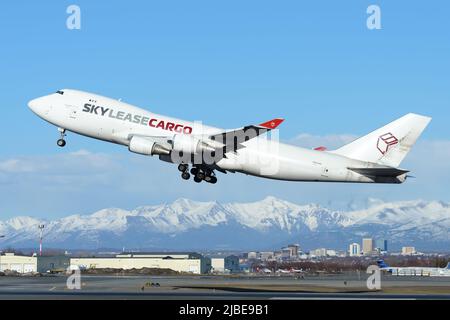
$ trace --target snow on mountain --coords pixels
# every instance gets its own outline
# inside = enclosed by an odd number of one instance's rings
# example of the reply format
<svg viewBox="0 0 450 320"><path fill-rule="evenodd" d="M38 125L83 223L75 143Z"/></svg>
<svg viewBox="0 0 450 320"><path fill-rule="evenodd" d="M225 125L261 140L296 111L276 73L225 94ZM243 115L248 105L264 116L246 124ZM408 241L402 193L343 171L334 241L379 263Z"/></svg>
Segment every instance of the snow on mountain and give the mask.
<svg viewBox="0 0 450 320"><path fill-rule="evenodd" d="M449 218L450 206L442 202L433 201L427 202L420 200L413 200L415 201L410 201L387 203L378 202L367 209L354 211L346 213L344 214L356 224L363 224L372 223L388 225L408 223L415 225L420 225L442 219Z"/></svg>
<svg viewBox="0 0 450 320"><path fill-rule="evenodd" d="M227 221L228 212L223 206L216 202L197 202L186 199L178 199L172 203L159 206L145 207L140 207L132 211L130 215L139 216L145 218L150 225L163 233L184 231L189 229L196 228L206 225L214 226Z"/></svg>
<svg viewBox="0 0 450 320"><path fill-rule="evenodd" d="M33 226L37 226L39 224L40 220L30 217L19 216L8 220L5 222L0 222L1 229L5 228L7 230L15 230L19 231L25 229L27 229Z"/></svg>
<svg viewBox="0 0 450 320"><path fill-rule="evenodd" d="M299 229L300 226L305 226L311 231L319 229L323 225L341 224L347 219L340 214L314 204L301 206L273 197L268 197L261 201L252 203L236 203L226 205L240 223L248 227L259 230L269 229L275 227L288 232L292 232Z"/></svg>
<svg viewBox="0 0 450 320"><path fill-rule="evenodd" d="M88 215L73 215L51 221L47 221L30 217L18 217L0 222L0 234L4 234L3 246L29 247L36 246L39 232L37 226L41 223L45 224L45 242L47 246L66 248L98 248L103 247L114 248L127 247L177 250L226 248L233 249L273 249L293 240L307 247L330 247L344 250L348 243L361 240L363 236L379 237L388 239L394 247L412 244L419 248L440 250L450 247L450 204L441 202L416 200L386 203L378 200L368 199L366 209L343 211L332 210L315 204L300 205L272 197L268 197L263 200L249 203L237 203L199 202L186 199L179 199L171 203L149 206L142 206L130 211L116 208L104 209Z"/></svg>

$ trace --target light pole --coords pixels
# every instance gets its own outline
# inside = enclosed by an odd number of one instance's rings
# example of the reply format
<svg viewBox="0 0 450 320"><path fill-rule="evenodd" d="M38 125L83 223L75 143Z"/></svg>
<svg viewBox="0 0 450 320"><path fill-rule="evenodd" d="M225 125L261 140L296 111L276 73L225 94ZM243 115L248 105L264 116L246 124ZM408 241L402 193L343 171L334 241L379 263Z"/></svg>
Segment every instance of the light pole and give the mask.
<svg viewBox="0 0 450 320"><path fill-rule="evenodd" d="M41 224L37 227L39 228L40 236L40 240L39 255L42 256L42 242L43 234L44 224Z"/></svg>

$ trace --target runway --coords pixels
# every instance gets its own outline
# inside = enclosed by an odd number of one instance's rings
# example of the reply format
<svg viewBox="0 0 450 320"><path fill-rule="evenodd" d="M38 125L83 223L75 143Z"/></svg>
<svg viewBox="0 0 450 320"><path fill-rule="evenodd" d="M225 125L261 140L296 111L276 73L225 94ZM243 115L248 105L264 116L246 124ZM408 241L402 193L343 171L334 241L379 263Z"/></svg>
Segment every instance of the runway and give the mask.
<svg viewBox="0 0 450 320"><path fill-rule="evenodd" d="M69 300L76 299L110 299L114 300L141 299L225 300L235 300L246 299L250 300L283 299L345 300L350 299L416 300L441 299L450 300L450 278L442 278L394 277L390 276L382 278L382 289L377 292L370 292L365 285L366 277L343 275L333 276L306 277L302 280L291 277L260 277L194 276L111 276L91 276L81 275L81 290L69 290L66 285L67 276L19 277L0 277L0 299L7 300L13 300L40 299L44 300L53 299Z"/></svg>

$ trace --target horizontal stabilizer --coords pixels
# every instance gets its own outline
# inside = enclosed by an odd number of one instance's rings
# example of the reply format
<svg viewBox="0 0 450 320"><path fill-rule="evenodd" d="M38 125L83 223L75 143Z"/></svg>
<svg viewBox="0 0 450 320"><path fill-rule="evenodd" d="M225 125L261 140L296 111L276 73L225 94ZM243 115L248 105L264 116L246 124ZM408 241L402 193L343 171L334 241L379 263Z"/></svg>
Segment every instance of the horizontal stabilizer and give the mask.
<svg viewBox="0 0 450 320"><path fill-rule="evenodd" d="M396 177L404 174L409 172L408 170L398 169L399 168L386 167L382 167L380 168L348 168L348 169L358 173L366 176L377 177Z"/></svg>

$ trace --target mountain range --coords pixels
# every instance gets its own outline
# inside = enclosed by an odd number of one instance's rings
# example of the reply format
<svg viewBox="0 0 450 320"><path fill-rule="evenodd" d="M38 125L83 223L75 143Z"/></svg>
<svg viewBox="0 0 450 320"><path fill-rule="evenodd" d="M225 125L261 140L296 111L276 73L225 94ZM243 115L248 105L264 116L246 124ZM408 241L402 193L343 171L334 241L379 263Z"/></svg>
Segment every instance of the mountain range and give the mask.
<svg viewBox="0 0 450 320"><path fill-rule="evenodd" d="M4 221L0 221L0 235L6 235L0 242L2 247L26 248L37 247L39 239L38 224L44 224L44 246L54 248L77 249L122 248L129 250L274 250L291 243L299 243L302 249L306 250L323 247L345 250L351 242L361 243L362 237L372 237L376 239L387 239L392 250L408 245L414 246L419 250L450 251L450 204L438 201L427 201L419 200L395 202L370 201L365 209L334 210L314 204L299 205L273 197L268 197L260 201L248 203L199 202L186 199L179 199L171 203L139 207L133 210L126 210L115 208L104 209L91 214L83 215L77 214L53 220L40 219L31 217L17 217Z"/></svg>

